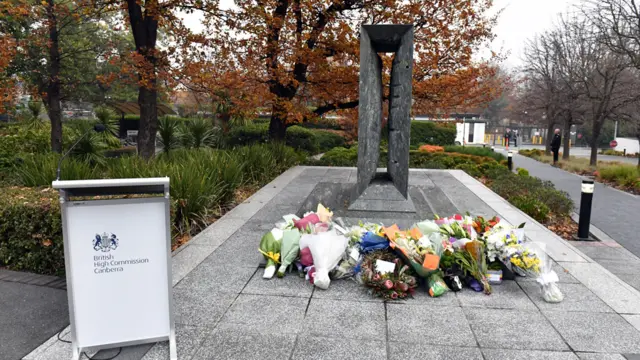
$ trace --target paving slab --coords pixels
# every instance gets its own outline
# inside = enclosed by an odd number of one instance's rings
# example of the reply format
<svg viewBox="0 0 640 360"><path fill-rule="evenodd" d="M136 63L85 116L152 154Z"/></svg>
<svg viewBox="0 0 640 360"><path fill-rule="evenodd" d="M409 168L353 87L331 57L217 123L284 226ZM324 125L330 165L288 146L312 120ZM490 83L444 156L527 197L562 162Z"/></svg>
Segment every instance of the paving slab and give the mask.
<svg viewBox="0 0 640 360"><path fill-rule="evenodd" d="M199 291L214 294L224 293L237 294L241 292L257 270L256 268L227 266L215 263L207 262L203 262L192 271L179 283L175 287L176 290L186 290Z"/></svg>
<svg viewBox="0 0 640 360"><path fill-rule="evenodd" d="M258 333L249 333L232 329L216 330L207 338L203 341L202 345L191 359L192 360L280 360L289 358L293 349L296 339L296 335L282 334L278 334L274 325L273 331L264 334Z"/></svg>
<svg viewBox="0 0 640 360"><path fill-rule="evenodd" d="M293 359L318 360L329 359L352 360L366 359L375 360L386 360L387 356L386 341L382 340L372 341L374 340L350 339L341 339L316 336L302 335L298 337L295 348L291 357Z"/></svg>
<svg viewBox="0 0 640 360"><path fill-rule="evenodd" d="M229 329L234 329L247 332L258 332L262 334L267 334L274 333L277 329L277 334L296 334L302 331L304 315L310 299L303 298L240 294L226 313L220 322L220 325Z"/></svg>
<svg viewBox="0 0 640 360"><path fill-rule="evenodd" d="M640 331L640 315L621 314L627 321L639 331Z"/></svg>
<svg viewBox="0 0 640 360"><path fill-rule="evenodd" d="M620 354L613 354L591 353L577 353L578 357L582 360L627 360L625 357Z"/></svg>
<svg viewBox="0 0 640 360"><path fill-rule="evenodd" d="M462 307L479 307L504 309L537 310L534 304L515 281L503 281L502 284L493 285L491 295L489 296L473 291L472 289L466 288L456 293L458 299Z"/></svg>
<svg viewBox="0 0 640 360"><path fill-rule="evenodd" d="M556 350L561 351L570 350L560 335L539 311L527 311L500 309L463 308L465 313L480 346L490 348L530 350Z"/></svg>
<svg viewBox="0 0 640 360"><path fill-rule="evenodd" d="M176 255L172 257L172 285L174 286L178 283L217 248L214 246L206 246L193 244L189 244L180 249L180 250Z"/></svg>
<svg viewBox="0 0 640 360"><path fill-rule="evenodd" d="M175 321L177 324L214 327L227 310L232 304L237 295L233 294L213 294L203 290L187 288L181 289L178 288L173 290L174 302L174 311Z"/></svg>
<svg viewBox="0 0 640 360"><path fill-rule="evenodd" d="M493 349L483 349L482 351L485 360L519 360L523 359L534 360L578 360L579 358L572 352L541 351L523 350Z"/></svg>
<svg viewBox="0 0 640 360"><path fill-rule="evenodd" d="M179 359L190 359L200 347L203 341L209 336L212 331L211 328L205 327L178 325L176 328L176 336L177 354ZM145 355L141 360L164 360L169 359L169 345L168 341L155 344Z"/></svg>
<svg viewBox="0 0 640 360"><path fill-rule="evenodd" d="M482 360L483 356L478 348L470 347L442 346L430 345L418 343L389 342L389 359L392 360L418 359L441 360Z"/></svg>
<svg viewBox="0 0 640 360"><path fill-rule="evenodd" d="M541 286L536 282L524 282L519 284L535 304L540 310L586 312L614 312L614 310L601 300L590 290L582 284L573 284L569 283L563 284L557 284L564 296L564 300L559 303L549 303L544 300L541 294Z"/></svg>
<svg viewBox="0 0 640 360"><path fill-rule="evenodd" d="M461 346L477 346L476 342L461 307L399 304L388 303L387 308L387 313L389 337L389 341L420 343L436 345Z"/></svg>
<svg viewBox="0 0 640 360"><path fill-rule="evenodd" d="M325 290L317 289L313 292L312 299L330 299L339 300L362 301L383 302L383 299L377 297L373 297L365 287L353 280L349 279L342 280L331 280L329 288Z"/></svg>
<svg viewBox="0 0 640 360"><path fill-rule="evenodd" d="M243 294L265 295L282 296L288 296L308 298L311 297L314 287L313 285L299 276L297 271L291 273L287 273L283 278L279 278L275 277L271 279L264 279L262 269L258 269L254 274L250 281L246 285L242 291Z"/></svg>
<svg viewBox="0 0 640 360"><path fill-rule="evenodd" d="M570 312L545 311L544 314L562 336L566 340L573 350L587 352L622 353L640 353L640 332L637 330L618 314L604 313Z"/></svg>
<svg viewBox="0 0 640 360"><path fill-rule="evenodd" d="M306 314L304 321L304 329L303 334L311 336L319 336L346 339L360 339L369 340L384 339L386 334L386 330L384 310L384 304L373 302L359 302L325 299L312 299Z"/></svg>

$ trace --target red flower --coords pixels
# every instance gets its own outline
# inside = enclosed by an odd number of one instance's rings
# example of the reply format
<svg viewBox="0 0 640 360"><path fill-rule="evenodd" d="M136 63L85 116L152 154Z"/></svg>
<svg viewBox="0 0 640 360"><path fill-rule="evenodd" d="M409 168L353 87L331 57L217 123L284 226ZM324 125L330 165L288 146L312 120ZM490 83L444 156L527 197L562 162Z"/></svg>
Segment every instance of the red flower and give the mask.
<svg viewBox="0 0 640 360"><path fill-rule="evenodd" d="M387 290L391 290L393 287L394 286L392 281L390 280L386 280L383 284L383 285Z"/></svg>
<svg viewBox="0 0 640 360"><path fill-rule="evenodd" d="M373 281L377 281L376 282L380 280L381 279L380 275L376 273L373 277Z"/></svg>
<svg viewBox="0 0 640 360"><path fill-rule="evenodd" d="M395 299L394 300L398 298L398 294L394 291L391 293L391 299Z"/></svg>
<svg viewBox="0 0 640 360"><path fill-rule="evenodd" d="M459 221L463 220L463 218L460 214L456 214L453 216L454 220Z"/></svg>
<svg viewBox="0 0 640 360"><path fill-rule="evenodd" d="M402 293L408 291L409 286L405 283L400 281L396 283L395 288L398 291Z"/></svg>

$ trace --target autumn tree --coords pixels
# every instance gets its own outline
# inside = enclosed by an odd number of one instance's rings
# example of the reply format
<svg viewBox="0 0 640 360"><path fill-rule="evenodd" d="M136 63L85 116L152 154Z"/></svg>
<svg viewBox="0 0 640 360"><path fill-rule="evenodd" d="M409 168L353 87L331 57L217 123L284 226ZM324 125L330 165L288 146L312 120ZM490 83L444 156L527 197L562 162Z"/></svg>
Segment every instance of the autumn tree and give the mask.
<svg viewBox="0 0 640 360"><path fill-rule="evenodd" d="M4 69L3 76L20 81L24 90L33 94L44 103L51 123L51 149L59 153L62 149L62 102L66 100L90 100L99 88L97 78L102 66L101 59L105 53L114 47L114 42L120 40L110 27L110 19L102 15L103 8L86 8L79 2L71 0L50 0L34 3L24 0L6 0L1 3L0 11L4 14L21 7L26 10L8 17L0 25L2 33L13 41L14 55ZM6 87L16 86L6 82Z"/></svg>
<svg viewBox="0 0 640 360"><path fill-rule="evenodd" d="M230 53L227 61L246 71L245 78L255 85L254 91L260 94L271 113L269 131L271 138L282 139L288 126L336 111L352 111L358 106L359 32L361 24L376 24L393 23L414 25L415 58L414 75L414 112L446 113L448 109L489 101L495 94L493 90L484 86L483 80L491 76L495 69L487 64L475 63L471 57L491 36L491 29L495 19L486 15L492 0L447 0L441 1L401 0L236 0L233 7L219 12L217 18L209 18L215 30L207 34L212 49L216 47L225 49ZM387 80L392 57L383 56ZM220 66L211 62L211 67Z"/></svg>

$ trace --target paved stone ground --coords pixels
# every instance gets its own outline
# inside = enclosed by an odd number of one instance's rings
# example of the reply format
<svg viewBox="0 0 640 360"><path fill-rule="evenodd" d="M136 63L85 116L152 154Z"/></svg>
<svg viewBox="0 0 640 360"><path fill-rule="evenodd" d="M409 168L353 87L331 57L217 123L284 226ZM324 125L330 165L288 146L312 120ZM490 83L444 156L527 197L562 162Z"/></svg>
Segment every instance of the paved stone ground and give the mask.
<svg viewBox="0 0 640 360"><path fill-rule="evenodd" d="M606 268L640 291L640 278L636 275L640 274L640 223L637 216L640 212L640 197L626 193L602 184L596 183L592 208L591 223L615 241L607 244L577 242L573 244ZM521 167L527 169L531 175L553 182L556 188L568 192L575 204L575 211L579 211L581 192L581 181L582 177L523 156L515 154L514 159L514 167Z"/></svg>
<svg viewBox="0 0 640 360"><path fill-rule="evenodd" d="M18 359L26 355L45 341L69 324L67 299L65 282L61 278L9 271L0 269L0 359Z"/></svg>
<svg viewBox="0 0 640 360"><path fill-rule="evenodd" d="M534 221L461 171L411 171L410 181L414 203L423 210L445 214L458 210L487 216L497 214L514 225L527 221L527 236L544 244L560 277L565 300L558 305L542 302L538 287L531 279L508 281L494 287L494 294L488 296L467 290L433 299L422 291L413 299L401 302L385 302L372 298L351 280L334 281L326 291L316 289L292 273L283 279L263 280L257 265L262 258L256 250L261 237L281 215L304 210L306 198L322 195L327 183L355 183L355 170L347 168L296 167L288 171L210 227L181 249L173 258L173 276L179 359L521 359L625 359L625 354L640 354L640 294L587 256ZM168 359L168 347L166 343L126 348L116 359ZM70 355L70 345L52 338L24 359L65 359ZM382 214L371 214L371 219L384 218Z"/></svg>

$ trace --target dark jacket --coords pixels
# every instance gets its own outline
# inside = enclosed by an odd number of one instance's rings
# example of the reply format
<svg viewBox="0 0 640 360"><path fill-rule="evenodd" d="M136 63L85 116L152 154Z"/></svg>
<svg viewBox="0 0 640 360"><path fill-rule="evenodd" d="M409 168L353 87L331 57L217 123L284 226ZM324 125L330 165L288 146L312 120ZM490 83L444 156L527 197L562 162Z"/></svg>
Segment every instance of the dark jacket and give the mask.
<svg viewBox="0 0 640 360"><path fill-rule="evenodd" d="M554 136L551 143L551 148L553 151L557 151L560 149L561 143L561 135L559 134L554 134Z"/></svg>

